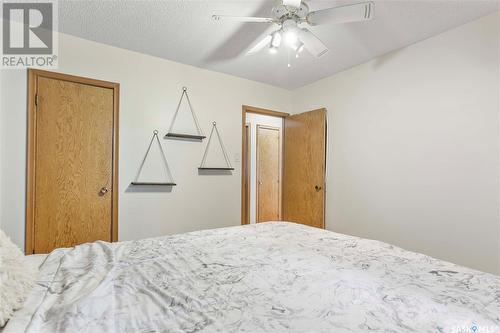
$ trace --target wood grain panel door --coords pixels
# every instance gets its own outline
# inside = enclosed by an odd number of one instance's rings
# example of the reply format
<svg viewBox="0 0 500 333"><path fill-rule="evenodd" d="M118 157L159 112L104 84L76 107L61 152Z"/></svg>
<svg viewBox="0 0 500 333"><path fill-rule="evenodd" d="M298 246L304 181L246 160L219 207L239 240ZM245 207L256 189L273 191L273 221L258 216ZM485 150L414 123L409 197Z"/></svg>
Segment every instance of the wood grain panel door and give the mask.
<svg viewBox="0 0 500 333"><path fill-rule="evenodd" d="M283 211L283 220L300 223L315 227L324 228L325 204L325 182L326 160L326 109L322 109L289 116L285 118L284 142L282 203Z"/></svg>
<svg viewBox="0 0 500 333"><path fill-rule="evenodd" d="M257 209L256 214L256 222L275 221L280 220L281 214L281 153L280 130L279 128L257 125L256 130L256 160L257 188L256 205Z"/></svg>
<svg viewBox="0 0 500 333"><path fill-rule="evenodd" d="M34 78L36 80L34 134L33 184L31 184L33 203L32 211L33 225L32 235L33 253L47 253L58 247L70 247L80 244L97 240L112 241L116 232L116 224L113 223L116 212L113 193L116 189L115 159L116 91L114 86L104 85L96 85L95 81L82 79L74 80L70 77L49 76L42 73Z"/></svg>

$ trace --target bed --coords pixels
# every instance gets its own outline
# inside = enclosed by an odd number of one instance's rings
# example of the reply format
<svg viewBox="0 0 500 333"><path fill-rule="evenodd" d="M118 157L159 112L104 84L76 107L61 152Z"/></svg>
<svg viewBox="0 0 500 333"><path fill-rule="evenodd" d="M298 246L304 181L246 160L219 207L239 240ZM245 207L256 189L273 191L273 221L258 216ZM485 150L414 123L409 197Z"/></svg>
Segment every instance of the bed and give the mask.
<svg viewBox="0 0 500 333"><path fill-rule="evenodd" d="M500 277L466 268L376 241L358 238L292 223L272 222L251 225L208 230L141 240L115 243L95 242L68 249L56 249L47 258L41 267L37 283L22 309L18 311L6 326L4 333L21 332L302 332L500 332Z"/></svg>

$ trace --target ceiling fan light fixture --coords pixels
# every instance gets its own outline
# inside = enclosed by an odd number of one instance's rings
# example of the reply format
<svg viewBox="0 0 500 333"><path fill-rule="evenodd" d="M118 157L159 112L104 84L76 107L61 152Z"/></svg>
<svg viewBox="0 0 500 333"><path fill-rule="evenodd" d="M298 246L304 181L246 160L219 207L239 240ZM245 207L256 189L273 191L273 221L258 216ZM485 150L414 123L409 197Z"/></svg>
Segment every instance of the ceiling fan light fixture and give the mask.
<svg viewBox="0 0 500 333"><path fill-rule="evenodd" d="M298 30L297 23L296 21L292 19L287 19L289 20L285 20L282 24L282 29L284 33L283 36L284 39L286 44L292 47L297 44L298 39L298 35L297 30Z"/></svg>
<svg viewBox="0 0 500 333"><path fill-rule="evenodd" d="M289 31L285 33L284 38L287 45L292 46L296 44L297 42L297 34L294 32L296 31Z"/></svg>
<svg viewBox="0 0 500 333"><path fill-rule="evenodd" d="M271 47L275 47L277 50L281 44L282 37L280 31L277 31L272 34L271 45Z"/></svg>

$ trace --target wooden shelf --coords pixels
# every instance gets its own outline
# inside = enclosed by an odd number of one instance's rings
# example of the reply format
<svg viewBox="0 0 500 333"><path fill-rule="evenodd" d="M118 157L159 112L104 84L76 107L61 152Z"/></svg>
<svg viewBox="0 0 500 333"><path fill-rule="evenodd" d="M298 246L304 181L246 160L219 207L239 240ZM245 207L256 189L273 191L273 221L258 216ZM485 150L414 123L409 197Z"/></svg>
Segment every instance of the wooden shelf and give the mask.
<svg viewBox="0 0 500 333"><path fill-rule="evenodd" d="M169 183L157 182L132 182L131 185L138 186L175 186L178 184L174 183Z"/></svg>
<svg viewBox="0 0 500 333"><path fill-rule="evenodd" d="M229 171L230 170L234 170L234 168L230 167L199 167L198 170L214 170L214 171L218 170L222 171L225 170Z"/></svg>
<svg viewBox="0 0 500 333"><path fill-rule="evenodd" d="M171 133L167 133L164 138L179 138L186 139L197 140L201 141L205 138L207 138L204 136L187 134Z"/></svg>

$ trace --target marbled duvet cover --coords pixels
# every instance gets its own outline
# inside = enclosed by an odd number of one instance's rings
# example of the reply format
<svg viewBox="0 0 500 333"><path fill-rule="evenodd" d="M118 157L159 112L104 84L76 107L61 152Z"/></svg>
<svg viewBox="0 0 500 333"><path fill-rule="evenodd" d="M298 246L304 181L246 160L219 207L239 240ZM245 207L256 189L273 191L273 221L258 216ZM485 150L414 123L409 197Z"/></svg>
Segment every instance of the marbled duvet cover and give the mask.
<svg viewBox="0 0 500 333"><path fill-rule="evenodd" d="M42 267L38 283L26 305L7 326L6 331L51 332L345 332L500 332L500 277L462 267L376 241L358 238L295 224L275 222L202 231L142 240L116 243L97 242L52 252Z"/></svg>

